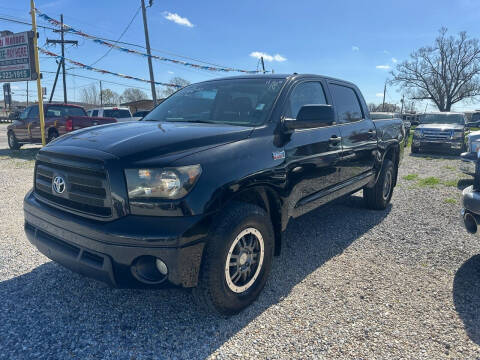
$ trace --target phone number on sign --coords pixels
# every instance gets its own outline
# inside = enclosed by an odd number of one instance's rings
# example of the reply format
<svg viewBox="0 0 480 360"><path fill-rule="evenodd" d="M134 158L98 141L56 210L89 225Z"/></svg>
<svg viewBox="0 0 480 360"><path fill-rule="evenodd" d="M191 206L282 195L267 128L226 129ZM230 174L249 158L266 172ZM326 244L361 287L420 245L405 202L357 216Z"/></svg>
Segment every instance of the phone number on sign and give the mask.
<svg viewBox="0 0 480 360"><path fill-rule="evenodd" d="M23 79L29 79L30 77L30 70L26 69L22 70L10 71L6 71L0 72L0 80L4 80Z"/></svg>

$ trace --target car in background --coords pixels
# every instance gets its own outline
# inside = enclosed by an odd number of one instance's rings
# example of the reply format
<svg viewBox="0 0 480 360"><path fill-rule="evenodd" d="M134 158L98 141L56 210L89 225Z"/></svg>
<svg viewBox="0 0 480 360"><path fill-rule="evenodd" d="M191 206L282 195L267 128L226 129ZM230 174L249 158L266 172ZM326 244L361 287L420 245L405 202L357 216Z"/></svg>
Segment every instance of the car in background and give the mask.
<svg viewBox="0 0 480 360"><path fill-rule="evenodd" d="M446 112L424 113L420 118L420 123L415 129L411 149L411 153L417 153L421 151L441 151L458 154L464 152L466 147L465 143L466 127L465 115L462 113Z"/></svg>
<svg viewBox="0 0 480 360"><path fill-rule="evenodd" d="M480 127L480 112L475 112L471 114L470 118L467 123L469 126L470 127Z"/></svg>
<svg viewBox="0 0 480 360"><path fill-rule="evenodd" d="M60 136L72 131L88 127L116 122L114 118L93 117L89 117L84 109L80 106L67 104L45 104L44 109L45 131L46 141L49 142ZM38 104L26 108L7 128L8 146L13 150L17 150L24 144L38 144L42 143Z"/></svg>
<svg viewBox="0 0 480 360"><path fill-rule="evenodd" d="M475 168L478 156L478 152L480 151L480 131L474 131L469 133L466 137L466 151L460 155L461 160L459 168L462 172L468 175L474 176L475 172Z"/></svg>
<svg viewBox="0 0 480 360"><path fill-rule="evenodd" d="M404 147L406 147L408 143L408 138L410 131L411 125L410 121L406 120L404 120L402 115L398 113L388 112L371 112L370 115L372 119L372 120L391 119L398 119L402 120L405 128L405 131L406 135L404 139Z"/></svg>
<svg viewBox="0 0 480 360"><path fill-rule="evenodd" d="M89 116L93 116L113 118L118 122L130 121L139 120L133 118L129 108L125 107L104 107L100 108L95 108L88 110Z"/></svg>
<svg viewBox="0 0 480 360"><path fill-rule="evenodd" d="M478 165L479 161L477 156L474 162L474 184L464 189L462 195L462 203L461 216L463 220L463 223L466 229L469 233L476 234L480 220L480 169Z"/></svg>

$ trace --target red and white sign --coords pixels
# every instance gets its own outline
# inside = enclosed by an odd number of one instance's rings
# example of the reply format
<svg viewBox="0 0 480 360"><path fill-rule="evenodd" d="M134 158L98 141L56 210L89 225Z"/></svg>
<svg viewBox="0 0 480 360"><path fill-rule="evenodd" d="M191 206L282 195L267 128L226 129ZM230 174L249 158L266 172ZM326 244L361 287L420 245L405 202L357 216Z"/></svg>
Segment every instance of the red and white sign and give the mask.
<svg viewBox="0 0 480 360"><path fill-rule="evenodd" d="M5 81L11 82L14 81L22 81L33 80L37 78L31 76L34 73L32 48L33 32L23 32L21 33L13 34L0 37L0 82Z"/></svg>

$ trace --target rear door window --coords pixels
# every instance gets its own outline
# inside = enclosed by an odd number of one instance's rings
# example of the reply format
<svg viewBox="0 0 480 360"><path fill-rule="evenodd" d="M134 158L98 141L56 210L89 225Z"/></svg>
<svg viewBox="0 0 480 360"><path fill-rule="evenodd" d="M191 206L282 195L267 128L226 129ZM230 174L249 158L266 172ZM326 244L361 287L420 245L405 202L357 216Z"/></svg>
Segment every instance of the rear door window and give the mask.
<svg viewBox="0 0 480 360"><path fill-rule="evenodd" d="M64 113L67 116L86 116L85 110L83 108L71 106L69 107L63 107Z"/></svg>
<svg viewBox="0 0 480 360"><path fill-rule="evenodd" d="M98 112L98 110L94 110L91 112L91 116L93 117L97 117L98 115L99 110Z"/></svg>
<svg viewBox="0 0 480 360"><path fill-rule="evenodd" d="M353 88L345 86L334 84L330 84L330 87L334 101L337 113L339 123L345 123L357 121L363 119L363 115L359 100Z"/></svg>

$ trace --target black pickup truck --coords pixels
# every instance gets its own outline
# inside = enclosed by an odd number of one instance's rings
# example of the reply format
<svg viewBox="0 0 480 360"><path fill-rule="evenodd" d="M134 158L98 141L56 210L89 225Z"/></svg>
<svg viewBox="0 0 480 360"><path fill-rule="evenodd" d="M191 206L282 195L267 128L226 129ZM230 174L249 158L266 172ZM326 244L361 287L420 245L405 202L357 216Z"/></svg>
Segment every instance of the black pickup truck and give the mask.
<svg viewBox="0 0 480 360"><path fill-rule="evenodd" d="M168 282L192 289L198 302L223 314L236 314L254 301L264 287L275 255L280 254L283 236L289 221L336 198L361 190L368 208L383 209L389 204L396 181L399 163L403 155L404 128L401 120L371 120L367 106L358 88L352 83L321 76L293 74L226 78L194 84L180 90L152 110L142 121L105 125L73 132L55 140L38 152L35 168L34 186L24 199L25 230L29 240L45 255L75 271L119 287Z"/></svg>

